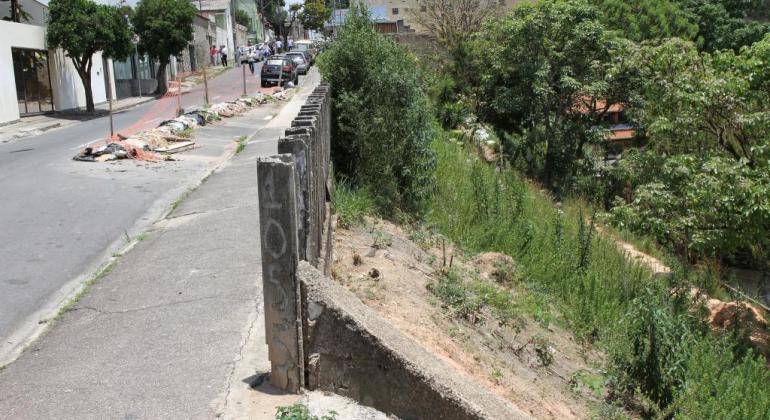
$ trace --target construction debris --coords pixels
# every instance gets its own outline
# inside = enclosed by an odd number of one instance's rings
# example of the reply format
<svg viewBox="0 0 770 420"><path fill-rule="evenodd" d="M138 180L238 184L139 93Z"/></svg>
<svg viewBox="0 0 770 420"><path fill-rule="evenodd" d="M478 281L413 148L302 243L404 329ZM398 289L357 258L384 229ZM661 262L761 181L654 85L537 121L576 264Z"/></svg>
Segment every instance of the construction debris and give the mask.
<svg viewBox="0 0 770 420"><path fill-rule="evenodd" d="M128 159L158 161L167 161L174 160L167 155L195 148L195 142L189 140L189 130L226 118L238 115L253 107L266 103L269 98L259 92L254 96L247 96L231 101L214 104L206 108L195 108L176 118L163 121L154 129L140 132L128 137L118 135L120 141L111 141L98 147L94 146L85 148L72 158L77 161L94 162L102 162L120 159Z"/></svg>

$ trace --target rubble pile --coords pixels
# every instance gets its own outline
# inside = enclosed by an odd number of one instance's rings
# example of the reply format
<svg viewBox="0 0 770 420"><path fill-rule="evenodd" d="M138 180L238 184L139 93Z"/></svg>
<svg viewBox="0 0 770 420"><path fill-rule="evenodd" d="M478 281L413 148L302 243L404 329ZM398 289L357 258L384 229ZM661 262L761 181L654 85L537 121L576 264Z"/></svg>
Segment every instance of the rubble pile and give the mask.
<svg viewBox="0 0 770 420"><path fill-rule="evenodd" d="M254 96L243 97L232 101L214 104L206 108L194 109L176 118L163 121L154 129L140 132L128 137L122 137L116 141L109 141L102 145L86 147L72 158L77 161L92 162L102 162L120 159L130 159L156 161L173 160L169 155L193 148L196 144L187 138L189 130L220 120L238 115L253 107L266 103L269 98L265 95L258 93ZM278 100L283 100L286 96L272 95Z"/></svg>

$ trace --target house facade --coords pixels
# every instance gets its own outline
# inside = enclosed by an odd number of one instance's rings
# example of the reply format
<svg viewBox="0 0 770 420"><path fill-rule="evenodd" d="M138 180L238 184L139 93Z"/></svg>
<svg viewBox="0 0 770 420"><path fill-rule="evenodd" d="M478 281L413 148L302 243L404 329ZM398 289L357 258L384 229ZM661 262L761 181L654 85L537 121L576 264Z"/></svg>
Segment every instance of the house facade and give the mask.
<svg viewBox="0 0 770 420"><path fill-rule="evenodd" d="M5 95L0 95L0 124L12 122L24 116L56 111L85 109L86 101L83 85L72 62L61 49L49 49L45 41L46 31L47 5L35 0L19 0L22 7L29 15L29 20L20 23L4 20L0 20L0 66L0 86L7 87ZM91 85L95 104L107 101L108 82L114 90L114 82L106 77L105 66L112 61L104 60L98 52L93 58ZM8 18L10 14L10 8L0 10L0 19Z"/></svg>

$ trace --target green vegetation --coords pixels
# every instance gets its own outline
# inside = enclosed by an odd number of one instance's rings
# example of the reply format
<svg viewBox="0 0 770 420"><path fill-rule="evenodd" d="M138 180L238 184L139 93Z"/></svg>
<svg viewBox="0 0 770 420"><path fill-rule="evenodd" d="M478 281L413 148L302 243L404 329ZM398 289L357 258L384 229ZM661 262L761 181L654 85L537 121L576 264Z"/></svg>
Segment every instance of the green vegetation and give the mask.
<svg viewBox="0 0 770 420"><path fill-rule="evenodd" d="M437 272L437 281L433 284L429 285L429 289L455 317L465 320L472 324L485 322L482 310L488 309L496 321L503 325L510 325L515 328L520 325L521 314L511 293L503 288L492 283L475 278L466 281L467 274L454 269L445 269Z"/></svg>
<svg viewBox="0 0 770 420"><path fill-rule="evenodd" d="M601 13L601 21L608 28L618 31L623 37L637 42L641 41L675 37L690 40L695 39L698 33L698 24L692 20L692 15L686 12L676 0L590 0Z"/></svg>
<svg viewBox="0 0 770 420"><path fill-rule="evenodd" d="M246 11L242 9L239 9L235 11L235 19L236 23L244 26L248 28L251 28L252 23L252 19Z"/></svg>
<svg viewBox="0 0 770 420"><path fill-rule="evenodd" d="M715 51L727 49L738 51L741 47L749 45L760 40L768 31L767 17L768 5L766 1L760 0L678 0L683 9L691 14L691 18L698 26L697 42L703 51ZM764 23L757 19L765 19Z"/></svg>
<svg viewBox="0 0 770 420"><path fill-rule="evenodd" d="M681 272L669 278L654 278L644 269L628 261L612 242L594 233L589 210L575 201L555 205L548 194L510 171L498 171L472 155L457 141L437 140L434 144L438 156L436 193L430 203L426 221L471 252L496 251L514 256L521 281L529 290L548 296L559 307L565 321L583 343L598 345L608 356L608 386L614 397L621 402L640 401L642 414L652 416L692 418L689 413L696 408L719 402L751 414L746 418L759 418L770 409L770 398L741 398L733 389L743 389L744 395L764 392L757 385L769 376L765 363L747 350L746 340L712 333L700 320L699 309L683 296L671 293L689 279ZM516 308L516 299L510 295L498 300L476 289L479 285L462 280L450 272L440 278L432 291L450 308L465 319L473 320L482 308ZM714 368L714 358L724 364L711 373L705 367ZM741 370L741 376L729 374L733 368ZM691 389L706 389L710 392L693 393Z"/></svg>
<svg viewBox="0 0 770 420"><path fill-rule="evenodd" d="M601 415L616 419L621 406L645 418L765 418L770 411L767 362L753 352L744 327L736 321L727 332L713 332L704 322L703 308L687 293L693 286L712 296L720 296L719 265L728 261L769 270L770 122L770 40L757 2L721 0L626 2L573 0L545 0L518 6L506 16L488 19L463 47L440 59L436 74L421 75L410 56L373 30L367 17L355 9L336 46L319 59L324 76L334 85L336 101L333 155L336 169L353 181L341 195L348 223L360 222L374 204L385 217L400 217L398 209L427 224L428 230L413 229L413 237L427 243L425 231L443 233L465 253L497 251L514 257L515 267L499 267L493 284L451 269L441 269L430 291L457 317L473 324L492 318L515 325L523 314L533 314L543 325L558 319L586 346L595 346L607 357L604 377L574 376L573 387L605 392L609 400ZM597 220L613 222L621 237L632 238L631 230L682 256L671 275L657 276L632 262L595 225ZM625 153L617 167L602 167L607 149L606 115L611 105L621 105L647 148ZM501 139L494 151L503 158L493 167L478 157L478 147L463 139L481 125ZM548 342L533 342L544 366L549 363ZM451 136L436 128L456 129ZM436 104L428 107L425 91Z"/></svg>
<svg viewBox="0 0 770 420"><path fill-rule="evenodd" d="M120 59L126 58L132 50L131 37L132 35L123 15L123 10L114 6L98 4L90 0L51 0L48 6L48 17L46 35L46 41L49 48L61 47L74 65L84 87L86 102L86 110L93 113L95 109L91 81L91 76L94 53L101 51L105 57Z"/></svg>
<svg viewBox="0 0 770 420"><path fill-rule="evenodd" d="M484 24L471 45L472 50L481 52L471 62L473 79L467 81L477 99L477 115L483 121L490 124L504 141L503 152L510 162L543 182L552 190L560 192L570 189L573 178L593 170L589 145L603 142L605 131L596 128L609 109L596 101L600 98L609 105L627 101L635 83L635 70L625 58L631 46L630 42L612 37L599 21L599 12L583 1L544 1L534 4L524 3L505 17L489 20Z"/></svg>
<svg viewBox="0 0 770 420"><path fill-rule="evenodd" d="M665 246L692 261L713 259L767 270L770 263L768 232L770 228L770 205L766 198L770 192L770 159L770 116L766 112L770 104L770 78L766 71L770 58L770 35L735 55L732 51L700 54L692 43L675 40L667 41L658 46L645 46L639 49L634 58L644 79L637 104L628 110L639 126L644 128L648 143L644 151L628 153L618 166L609 171L604 191L611 208L611 221L617 226L650 235ZM632 186L634 191L623 191Z"/></svg>
<svg viewBox="0 0 770 420"><path fill-rule="evenodd" d="M170 61L170 56L179 54L188 47L189 42L193 40L193 22L196 11L195 7L187 0L140 0L136 7L132 21L135 30L140 39L138 46L140 52L145 52L153 59L159 61L157 72L158 85L155 94L165 94L167 90L166 75L166 69Z"/></svg>
<svg viewBox="0 0 770 420"><path fill-rule="evenodd" d="M275 417L276 420L337 420L337 412L331 411L326 415L320 416L310 415L307 406L302 404L295 404L290 406L284 406L278 407Z"/></svg>
<svg viewBox="0 0 770 420"><path fill-rule="evenodd" d="M320 31L324 30L324 26L331 16L331 8L328 7L323 0L305 0L302 10L299 16L300 21L304 29Z"/></svg>
<svg viewBox="0 0 770 420"><path fill-rule="evenodd" d="M358 5L353 5L335 43L319 57L318 64L323 77L333 85L335 123L333 127L334 140L332 154L335 170L340 175L348 178L356 188L363 187L378 192L374 197L379 211L386 215L393 215L399 211L416 212L430 191L434 159L429 146L434 131L429 101L422 88L415 58L393 42L377 33L365 9Z"/></svg>
<svg viewBox="0 0 770 420"><path fill-rule="evenodd" d="M187 127L177 132L176 135L183 138L191 138L194 131L192 127Z"/></svg>
<svg viewBox="0 0 770 420"><path fill-rule="evenodd" d="M248 143L248 137L246 136L240 136L237 141L237 146L234 154L238 154L242 152L246 147Z"/></svg>
<svg viewBox="0 0 770 420"><path fill-rule="evenodd" d="M357 188L352 186L346 179L335 180L333 198L333 209L337 217L337 222L340 227L347 228L363 224L365 216L370 215L376 215L376 210L374 200L365 188L361 187Z"/></svg>

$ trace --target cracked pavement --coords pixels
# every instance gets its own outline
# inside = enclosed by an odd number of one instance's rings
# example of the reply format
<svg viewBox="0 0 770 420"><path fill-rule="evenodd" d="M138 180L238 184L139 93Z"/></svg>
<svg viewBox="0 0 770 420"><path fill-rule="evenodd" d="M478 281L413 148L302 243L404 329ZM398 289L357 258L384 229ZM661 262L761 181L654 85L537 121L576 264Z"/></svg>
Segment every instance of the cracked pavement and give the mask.
<svg viewBox="0 0 770 420"><path fill-rule="evenodd" d="M0 417L18 419L156 419L273 418L274 406L299 398L249 390L249 379L269 367L264 339L256 170L255 157L276 153L277 141L319 78L314 71L277 117L267 121L260 107L235 122L263 121L244 151L231 159L188 195L169 216L152 225L143 239L117 261L114 269L93 285L83 298L15 361L0 372ZM196 135L231 136L234 127L202 127ZM265 413L254 413L258 405Z"/></svg>

